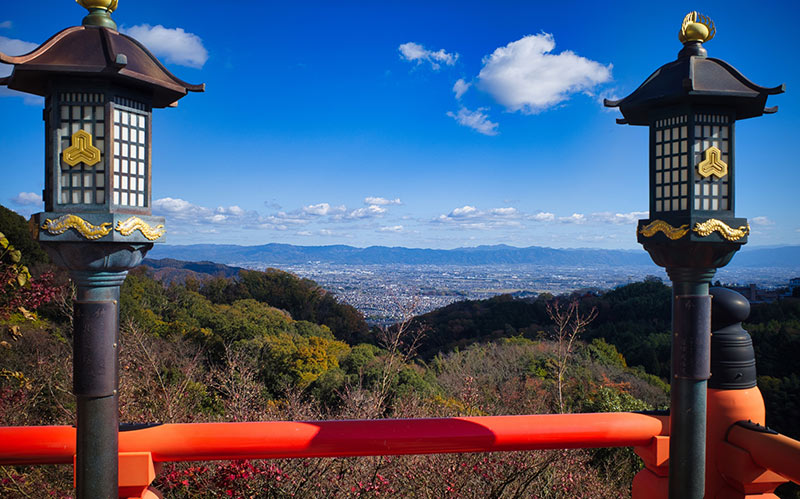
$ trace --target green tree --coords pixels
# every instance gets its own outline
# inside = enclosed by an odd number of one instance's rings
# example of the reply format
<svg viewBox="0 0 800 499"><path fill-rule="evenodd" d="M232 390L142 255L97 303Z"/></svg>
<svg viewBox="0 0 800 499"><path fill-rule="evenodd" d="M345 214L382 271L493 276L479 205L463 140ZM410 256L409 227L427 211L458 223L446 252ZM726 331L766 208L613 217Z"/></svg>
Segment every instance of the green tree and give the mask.
<svg viewBox="0 0 800 499"><path fill-rule="evenodd" d="M274 393L278 393L283 389L290 386L307 387L327 371L339 367L339 360L347 354L350 349L348 345L341 341L315 336L303 336L282 332L277 334L266 336L256 342L262 346L260 353L260 365L262 369L262 378L269 389Z"/></svg>
<svg viewBox="0 0 800 499"><path fill-rule="evenodd" d="M49 263L50 259L38 243L33 239L28 222L25 218L13 211L1 205L0 206L0 230L12 245L16 247L22 254L21 264L30 267L38 263Z"/></svg>

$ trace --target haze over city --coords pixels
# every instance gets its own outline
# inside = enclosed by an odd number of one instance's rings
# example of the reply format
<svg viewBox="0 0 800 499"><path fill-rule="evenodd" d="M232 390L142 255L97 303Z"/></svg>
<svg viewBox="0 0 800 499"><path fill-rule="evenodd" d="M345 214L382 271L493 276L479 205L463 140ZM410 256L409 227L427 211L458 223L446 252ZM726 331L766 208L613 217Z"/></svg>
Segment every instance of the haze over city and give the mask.
<svg viewBox="0 0 800 499"><path fill-rule="evenodd" d="M799 178L793 136L798 124L798 69L792 62L800 40L794 24L800 9L795 2L766 3L755 18L751 2L593 3L451 2L419 3L367 2L280 4L253 2L244 12L219 2L200 1L190 4L127 0L114 16L122 31L142 41L178 76L191 83L206 82L207 92L181 100L179 110L156 110L153 122L153 214L166 216L170 244L229 243L250 245L277 242L305 245L337 244L448 248L502 243L517 246L636 248L635 219L647 217L647 129L615 124L619 111L603 109L601 99L627 96L659 66L674 59L681 46L676 36L684 14L697 9L715 21L718 35L706 44L710 56L727 60L761 86L787 85L787 93L769 98L779 113L737 123L737 215L749 218L752 227L751 246L800 244L800 225L794 200ZM0 202L26 216L41 210L43 140L40 99L1 89L4 119L0 124L4 157ZM79 23L86 11L72 1L55 0L34 3L10 2L0 10L0 52L22 55L42 43L56 30ZM0 77L9 73L11 67L0 65Z"/></svg>

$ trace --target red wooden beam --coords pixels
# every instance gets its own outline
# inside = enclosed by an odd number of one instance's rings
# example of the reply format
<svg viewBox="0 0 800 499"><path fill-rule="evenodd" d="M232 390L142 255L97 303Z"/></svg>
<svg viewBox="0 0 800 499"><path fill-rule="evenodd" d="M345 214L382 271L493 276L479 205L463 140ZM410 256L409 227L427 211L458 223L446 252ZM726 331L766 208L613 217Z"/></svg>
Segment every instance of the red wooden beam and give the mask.
<svg viewBox="0 0 800 499"><path fill-rule="evenodd" d="M598 413L588 414L469 417L425 419L350 420L340 421L167 424L143 429L121 432L119 438L119 452L151 452L154 462L207 460L331 457L505 451L544 449L636 446L647 445L654 436L667 434L667 418L633 413ZM0 427L0 464L40 464L71 463L75 450L75 428L66 426Z"/></svg>

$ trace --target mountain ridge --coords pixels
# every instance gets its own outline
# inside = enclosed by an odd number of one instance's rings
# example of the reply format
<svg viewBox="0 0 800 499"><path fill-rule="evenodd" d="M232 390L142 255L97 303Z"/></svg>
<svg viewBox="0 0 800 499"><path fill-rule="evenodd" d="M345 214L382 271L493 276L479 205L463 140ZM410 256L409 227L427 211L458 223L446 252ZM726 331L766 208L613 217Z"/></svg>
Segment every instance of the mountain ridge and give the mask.
<svg viewBox="0 0 800 499"><path fill-rule="evenodd" d="M154 259L171 258L187 261L207 261L226 264L262 263L267 264L306 264L312 262L361 265L379 264L446 265L538 264L543 265L603 265L614 266L653 265L649 255L642 249L627 250L576 248L553 248L538 246L516 247L503 244L449 249L437 249L376 246L361 248L346 245L302 246L280 243L271 243L263 245L248 246L224 244L156 245L147 256ZM756 267L800 267L800 246L763 247L749 248L745 246L734 258L731 266Z"/></svg>

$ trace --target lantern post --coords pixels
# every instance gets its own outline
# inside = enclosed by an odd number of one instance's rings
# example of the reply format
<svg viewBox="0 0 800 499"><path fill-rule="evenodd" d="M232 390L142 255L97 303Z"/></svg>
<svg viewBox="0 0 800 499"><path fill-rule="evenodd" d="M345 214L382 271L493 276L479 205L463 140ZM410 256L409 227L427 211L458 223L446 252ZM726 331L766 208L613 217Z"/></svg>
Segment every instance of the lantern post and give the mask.
<svg viewBox="0 0 800 499"><path fill-rule="evenodd" d="M118 411L119 293L128 271L140 263L151 246L165 241L164 218L151 216L151 109L172 106L189 91L204 91L204 85L190 85L176 78L138 41L119 32L110 14L117 8L117 0L76 0L90 11L81 25L62 30L32 52L18 57L0 53L0 62L13 65L13 74L0 80L0 86L45 97L45 187L43 193L45 211L32 216L31 224L34 235L56 264L67 269L78 290L74 308L73 357L73 390L77 400L76 485L78 498L110 498L118 495Z"/></svg>
<svg viewBox="0 0 800 499"><path fill-rule="evenodd" d="M606 107L618 107L623 116L617 123L649 127L649 218L638 222L637 237L657 265L664 267L673 284L669 496L673 498L703 498L704 489L706 433L706 395L710 369L711 298L709 284L717 269L726 265L747 239L750 229L746 219L735 217L735 121L776 112L777 108L765 108L767 96L782 93L785 87L765 88L754 84L725 61L708 57L703 44L714 37L716 30L711 19L692 11L684 19L678 35L683 47L675 61L663 65L632 93L619 101L605 101Z"/></svg>

